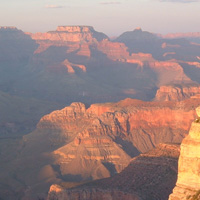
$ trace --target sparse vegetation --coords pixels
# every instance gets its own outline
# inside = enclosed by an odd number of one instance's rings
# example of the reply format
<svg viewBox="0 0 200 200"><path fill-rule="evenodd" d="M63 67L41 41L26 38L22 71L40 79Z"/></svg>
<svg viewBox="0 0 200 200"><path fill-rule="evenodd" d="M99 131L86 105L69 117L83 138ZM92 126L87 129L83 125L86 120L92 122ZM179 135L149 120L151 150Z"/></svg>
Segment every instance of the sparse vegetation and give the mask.
<svg viewBox="0 0 200 200"><path fill-rule="evenodd" d="M196 123L200 123L200 117L196 119L195 122Z"/></svg>

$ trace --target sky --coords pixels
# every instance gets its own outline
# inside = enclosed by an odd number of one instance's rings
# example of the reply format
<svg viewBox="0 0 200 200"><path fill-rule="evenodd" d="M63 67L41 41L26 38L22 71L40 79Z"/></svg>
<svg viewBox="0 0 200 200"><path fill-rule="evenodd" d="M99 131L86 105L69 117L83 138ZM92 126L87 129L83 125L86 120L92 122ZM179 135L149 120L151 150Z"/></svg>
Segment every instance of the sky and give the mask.
<svg viewBox="0 0 200 200"><path fill-rule="evenodd" d="M0 26L14 26L26 32L45 32L55 30L58 25L89 25L94 27L96 31L103 32L109 36L118 36L124 32L133 30L137 27L141 27L142 29L150 32L163 34L181 32L200 32L200 0L0 0Z"/></svg>

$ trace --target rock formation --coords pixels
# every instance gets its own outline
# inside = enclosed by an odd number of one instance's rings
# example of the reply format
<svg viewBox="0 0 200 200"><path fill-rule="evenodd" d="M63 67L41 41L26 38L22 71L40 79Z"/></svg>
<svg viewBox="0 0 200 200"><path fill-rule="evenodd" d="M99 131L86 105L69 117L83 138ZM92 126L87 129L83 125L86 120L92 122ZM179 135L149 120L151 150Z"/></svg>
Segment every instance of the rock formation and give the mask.
<svg viewBox="0 0 200 200"><path fill-rule="evenodd" d="M36 33L34 34L30 33L26 33L31 36L32 39L36 40L39 45L38 49L34 52L36 53L40 53L44 51L51 46L66 46L69 48L67 52L70 52L77 51L77 54L83 56L90 57L90 52L88 44L95 44L104 39L108 39L108 38L105 34L95 31L93 27L89 26L61 26L57 27L56 31L52 31L45 33Z"/></svg>
<svg viewBox="0 0 200 200"><path fill-rule="evenodd" d="M83 72L86 72L86 67L83 65L81 65L70 63L66 58L65 61L62 62L62 66L63 64L67 69L68 73L72 74L76 72L75 71L73 67L81 69Z"/></svg>
<svg viewBox="0 0 200 200"><path fill-rule="evenodd" d="M77 186L79 187L73 186L70 188L66 189L67 185L63 184L59 185L51 185L48 195L48 200L53 200L72 199L76 200L81 199L87 199L94 200L98 199L105 200L113 200L117 199L130 200L153 200L158 199L167 200L170 193L175 184L177 172L177 164L179 153L179 146L170 144L160 144L153 150L145 154L143 154L133 159L127 167L120 173L110 178L95 181Z"/></svg>
<svg viewBox="0 0 200 200"><path fill-rule="evenodd" d="M30 199L27 193L38 194L46 191L50 184L62 181L75 181L96 179L109 176L121 171L127 166L131 158L137 155L155 147L159 142L181 142L187 133L191 122L195 116L194 107L199 106L199 96L197 95L180 102L146 102L129 99L119 101L128 97L142 99L148 101L154 98L157 88L166 85L180 84L183 89L188 84L200 83L199 52L200 46L192 44L185 40L167 40L161 39L150 33L142 31L140 28L122 36L123 41L111 42L106 35L97 32L90 26L59 26L57 30L44 33L26 34L16 28L0 27L0 90L8 94L8 98L0 95L0 103L5 110L1 109L1 133L13 133L12 130L21 134L33 129L34 125L42 116L53 109L59 109L65 105L71 105L65 108L46 115L42 118L33 132L25 136L16 149L7 147L2 141L4 149L0 149L2 165L0 170L1 188L9 186L7 191L16 191ZM78 101L83 102L87 105L98 102L121 102L116 103L94 104L88 108L82 103L70 103ZM9 163L4 163L7 151L11 156L11 149L16 157L12 155ZM183 90L187 97L196 93L196 89ZM179 99L179 95L172 94L169 99ZM163 98L164 90L159 99ZM76 167L78 164L81 168Z"/></svg>
<svg viewBox="0 0 200 200"><path fill-rule="evenodd" d="M198 118L192 124L190 129L189 134L183 141L181 145L181 150L179 159L178 164L178 179L175 187L172 194L170 196L169 200L181 200L198 199L200 198L199 194L200 188L200 173L199 175L200 167L200 115L200 107L197 108L197 112Z"/></svg>
<svg viewBox="0 0 200 200"><path fill-rule="evenodd" d="M200 94L200 86L180 86L176 85L178 86L161 86L157 91L155 99L157 101L180 101L191 97L196 95Z"/></svg>
<svg viewBox="0 0 200 200"><path fill-rule="evenodd" d="M23 137L23 142L17 163L17 177L31 187L29 195L34 195L39 182L45 192L49 184L61 182L62 181L69 182L73 181L78 182L104 178L120 172L127 166L132 158L153 148L158 144L163 142L174 143L180 143L185 136L189 129L190 124L194 119L196 114L194 108L200 105L199 99L194 98L179 102L144 102L139 100L127 99L116 103L94 104L87 108L81 103L74 103L64 109L55 111L43 117L38 124L36 130L29 134ZM49 169L46 173L44 169ZM49 177L42 179L40 177ZM26 175L33 174L30 176Z"/></svg>
<svg viewBox="0 0 200 200"><path fill-rule="evenodd" d="M59 41L73 42L88 41L90 42L94 40L95 38L98 42L99 41L103 39L108 38L105 34L98 32L97 32L90 26L59 26L56 31L51 31L47 33L40 33L30 34L33 39L38 41L39 40Z"/></svg>

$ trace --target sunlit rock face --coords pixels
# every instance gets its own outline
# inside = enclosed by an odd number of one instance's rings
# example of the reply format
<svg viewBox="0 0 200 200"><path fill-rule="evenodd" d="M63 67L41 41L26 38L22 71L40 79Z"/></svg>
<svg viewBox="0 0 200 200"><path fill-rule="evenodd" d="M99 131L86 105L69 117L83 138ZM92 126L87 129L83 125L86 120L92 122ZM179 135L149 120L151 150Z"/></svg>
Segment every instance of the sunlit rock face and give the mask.
<svg viewBox="0 0 200 200"><path fill-rule="evenodd" d="M62 31L67 32L87 32L94 31L93 27L89 26L58 26L56 30L57 31L64 32Z"/></svg>
<svg viewBox="0 0 200 200"><path fill-rule="evenodd" d="M184 200L193 199L194 196L198 194L198 192L200 189L200 136L200 125L199 118L197 118L192 124L189 134L183 141L181 145L181 151L179 159L178 170L178 179L175 187L172 194L170 196L169 200ZM197 113L198 117L199 117L200 117L200 107L196 108ZM195 198L199 200L200 197Z"/></svg>
<svg viewBox="0 0 200 200"><path fill-rule="evenodd" d="M180 101L191 97L194 96L199 97L197 96L196 95L200 94L200 86L188 86L184 87L178 86L161 86L157 91L155 99L157 101Z"/></svg>
<svg viewBox="0 0 200 200"><path fill-rule="evenodd" d="M81 199L98 200L123 200L153 200L158 199L167 200L169 195L174 187L176 181L177 169L177 165L179 153L179 145L171 144L159 144L156 148L131 160L130 164L121 173L117 174L110 178L94 181L88 183L82 184L78 187L68 188L63 184L62 186L54 184L50 188L47 199L50 200L56 199L60 200L65 199L71 199L76 200Z"/></svg>
<svg viewBox="0 0 200 200"><path fill-rule="evenodd" d="M198 99L193 99L175 104L171 102L166 102L161 104L158 102L147 102L131 99L126 99L117 103L98 104L94 104L87 108L81 103L73 103L64 109L55 111L43 117L38 124L36 130L28 135L24 136L24 141L27 145L23 152L27 155L34 150L34 154L39 155L44 152L50 152L54 160L53 164L59 167L59 172L62 177L74 177L79 176L80 180L96 179L110 176L114 173L122 171L128 164L131 158L142 152L143 153L153 148L158 144L164 142L177 143L182 141L182 139L188 131L190 123L195 119L195 112L190 105L199 105Z"/></svg>
<svg viewBox="0 0 200 200"><path fill-rule="evenodd" d="M99 189L85 189L82 191L78 190L74 190L74 191L70 193L65 191L61 186L57 185L52 185L50 188L49 193L48 200L56 200L54 199L60 200L64 200L71 199L76 200L80 199L99 200L139 200L143 200L135 194L128 194L125 192L124 192L117 190L107 191Z"/></svg>
<svg viewBox="0 0 200 200"><path fill-rule="evenodd" d="M93 27L89 26L61 26L57 27L56 31L50 31L46 33L40 33L30 34L33 39L36 40L46 40L53 41L72 42L76 42L85 41L89 42L100 41L104 39L108 38L105 34L95 31Z"/></svg>
<svg viewBox="0 0 200 200"><path fill-rule="evenodd" d="M196 108L196 111L199 118L200 116L200 107Z"/></svg>

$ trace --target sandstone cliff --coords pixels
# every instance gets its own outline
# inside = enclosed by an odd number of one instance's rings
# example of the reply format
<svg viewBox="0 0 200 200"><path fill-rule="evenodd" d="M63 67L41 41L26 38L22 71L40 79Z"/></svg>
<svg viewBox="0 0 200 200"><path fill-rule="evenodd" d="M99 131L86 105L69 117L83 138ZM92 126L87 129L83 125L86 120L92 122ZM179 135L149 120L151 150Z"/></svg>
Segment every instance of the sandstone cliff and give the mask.
<svg viewBox="0 0 200 200"><path fill-rule="evenodd" d="M59 26L56 31L51 31L47 33L40 33L30 34L33 39L37 40L41 40L60 41L75 42L86 41L90 41L90 42L94 40L94 38L98 41L102 40L103 39L108 38L105 34L98 32L97 32L90 26Z"/></svg>
<svg viewBox="0 0 200 200"><path fill-rule="evenodd" d="M176 85L178 86L161 86L157 91L155 99L157 101L180 101L191 97L194 96L199 97L195 95L197 95L200 94L200 86L180 86Z"/></svg>
<svg viewBox="0 0 200 200"><path fill-rule="evenodd" d="M133 159L128 166L120 173L110 178L100 180L87 183L77 187L73 188L66 188L66 184L62 183L61 185L52 185L50 188L47 199L50 200L75 199L73 200L83 199L87 199L94 200L98 199L105 200L113 200L117 199L122 200L153 200L158 199L167 200L167 199L175 184L177 171L177 162L179 154L179 145L160 144L153 150L145 154L143 154Z"/></svg>
<svg viewBox="0 0 200 200"><path fill-rule="evenodd" d="M31 71L27 76L33 77L32 71L38 73L31 79L31 83L23 83L20 85L31 85L31 87L20 92L32 96L34 91L35 98L51 99L54 101L60 101L70 103L76 101L81 101L85 103L116 101L129 97L145 100L150 100L155 97L156 89L164 85L181 84L194 84L194 82L199 82L199 68L195 69L199 64L197 57L199 48L189 44L186 46L178 41L160 41L155 35L146 32L139 29L127 35L129 42L125 43L118 41L110 41L106 36L96 32L92 27L84 26L61 26L56 30L45 33L29 34L39 46L35 51L35 53L30 61L30 65L27 69ZM144 51L144 48L139 51L130 51L130 45L132 49L138 49L134 42L140 46L146 46L146 42L150 45L148 48L153 51ZM180 60L188 60L190 64L180 62ZM14 91L18 91L17 85ZM59 79L57 75L63 76ZM190 53L185 52L186 48ZM189 58L184 58L187 54Z"/></svg>
<svg viewBox="0 0 200 200"><path fill-rule="evenodd" d="M183 200L196 199L200 199L199 193L200 189L200 176L199 172L200 168L200 107L197 108L197 112L198 118L192 124L190 129L189 134L183 141L181 145L181 151L178 163L178 179L175 187L172 194L170 196L169 200Z"/></svg>
<svg viewBox="0 0 200 200"><path fill-rule="evenodd" d="M42 52L52 46L67 46L68 48L67 53L71 52L76 51L77 55L81 55L83 56L90 57L90 50L88 44L95 44L104 39L108 39L108 38L105 34L95 31L93 27L89 26L61 26L57 27L56 31L50 31L46 33L36 33L34 34L30 33L26 33L31 36L32 39L36 40L39 45L38 49L34 52L37 54Z"/></svg>
<svg viewBox="0 0 200 200"><path fill-rule="evenodd" d="M21 193L24 199L33 199L38 197L44 197L46 192L51 184L58 184L61 182L79 182L86 181L108 177L121 172L129 163L132 158L153 148L158 144L163 142L174 143L180 143L188 131L191 123L195 118L196 114L194 108L200 105L199 99L193 98L184 101L176 102L147 102L131 99L126 99L116 103L94 104L87 108L83 103L73 103L69 106L46 115L40 120L35 131L23 137L23 140L18 147L16 159L13 159L9 164L6 175L2 174L2 180L13 188L16 185L22 188ZM4 179L8 173L14 174L14 178ZM136 169L142 169L142 163Z"/></svg>

